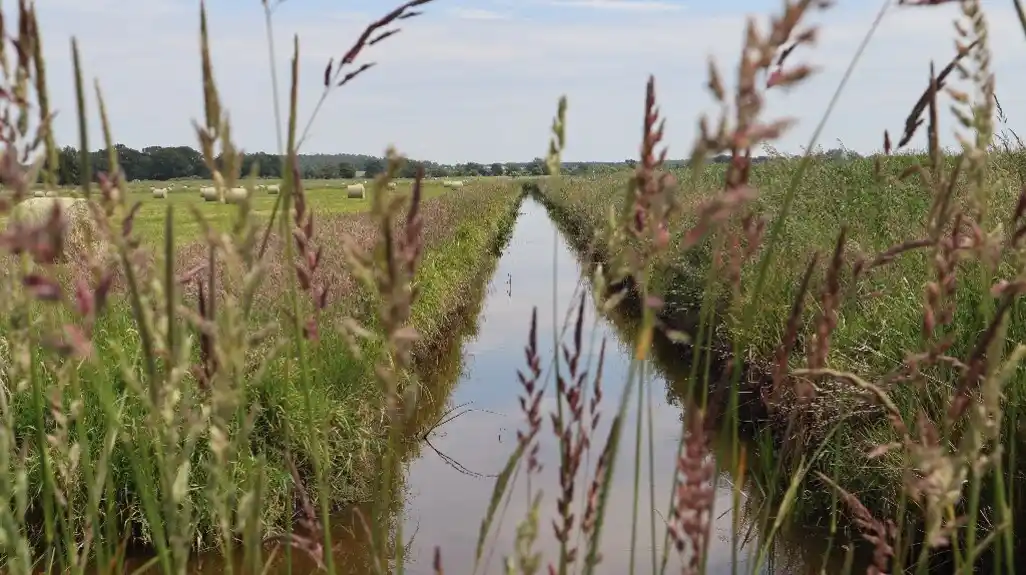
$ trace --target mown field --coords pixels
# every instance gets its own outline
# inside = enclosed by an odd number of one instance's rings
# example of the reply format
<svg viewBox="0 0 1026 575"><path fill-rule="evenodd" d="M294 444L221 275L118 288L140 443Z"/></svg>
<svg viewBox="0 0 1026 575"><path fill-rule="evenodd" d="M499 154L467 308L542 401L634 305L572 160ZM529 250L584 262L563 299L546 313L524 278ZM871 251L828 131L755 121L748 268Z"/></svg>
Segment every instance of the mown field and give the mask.
<svg viewBox="0 0 1026 575"><path fill-rule="evenodd" d="M239 357L216 358L247 374L241 411L227 415L232 431L244 423L246 411L254 414L249 450L270 455L262 464L265 479L258 517L269 533L286 531L293 519L294 486L284 454L289 450L302 476L311 481L314 445L324 445L331 508L370 500L375 463L387 448L382 419L382 393L373 368L381 358L382 340L373 338L359 341L354 349L343 332L341 321L357 321L374 333L377 297L356 279L342 252L345 238L371 250L379 235L370 213L370 199L347 199L343 182L311 182L305 193L314 215L314 244L322 249L315 282L328 288L330 303L319 319L319 339L308 347L305 361L309 385L300 386L287 354L256 372L263 358L274 355L275 337L254 338ZM413 355L430 363L435 348L443 347L471 302L466 298L483 284L511 229L523 193L518 183L484 178L455 191L430 182L425 186L421 208L423 257L414 279L419 293L411 311L411 323L420 335ZM143 519L146 502L132 458L159 448L160 439L147 428L145 391L133 388L146 363L125 277L116 277L108 309L95 326L95 362L82 362L77 377L82 390L81 421L93 461L100 460L112 407L121 408L120 424L134 444L114 446L109 464L112 523L127 525L144 541L153 535ZM182 273L205 263L209 248L186 205L194 203L213 226L229 233L238 206L205 202L199 197L197 181L189 190L173 190L166 199L151 198L148 185L133 186L128 199L142 201L135 229L140 240L156 255L148 265L160 266L167 205L175 207L175 269ZM289 319L286 292L293 266L274 256L263 270L263 279L254 296L248 324L288 329ZM214 544L217 527L203 487L211 481L206 467L197 464L188 475L188 499L195 499L196 542L201 547ZM13 395L16 434L27 436L35 429L37 405L29 388ZM40 497L44 472L37 457L29 457L30 501ZM275 196L257 193L252 204L260 231L272 208ZM231 473L243 474L257 463L255 455L240 453L231 458ZM87 481L70 479L65 496L84 501L89 497ZM182 284L184 306L197 310L199 281ZM238 293L228 269L221 269L218 302L229 292ZM52 385L63 366L47 363L41 372ZM202 364L201 348L193 331L192 365ZM279 254L282 246L275 231L270 240L270 253ZM409 184L400 182L395 194L408 200ZM205 438L197 457L208 452ZM191 380L196 374L179 374Z"/></svg>
<svg viewBox="0 0 1026 575"><path fill-rule="evenodd" d="M801 281L814 255L818 255L788 361L791 371L807 367L829 286L828 276L841 229L847 230L835 290L840 292L835 325L828 343L826 367L839 373L853 374L888 392L912 429L920 411L939 423L959 374L955 369L928 372L926 385L911 385L893 377L905 368L908 359L928 346L923 327L927 283L936 279L935 253L927 249L904 251L890 262L852 280L852 269L861 254L866 262L890 248L927 237L926 223L933 197L916 175L899 182L898 177L908 166L927 158L911 156L885 157L879 177L871 159L813 161L802 178L760 294L752 296L763 246L741 265L739 298L732 298L729 268L714 265L714 260L729 261L729 242L744 235L737 217L691 250L671 250L671 257L654 264L654 289L666 299L662 317L670 324L694 335L704 301L714 304L712 348L723 360L739 349L755 392L770 398L776 355L785 336ZM794 392L803 382L802 376L792 376L785 395L769 401L769 426L776 448L772 461L785 463L784 485L804 463L815 458L795 504L795 522L828 524L837 493L812 475L815 469L826 473L879 517L895 517L902 502L908 464L894 452L870 459L871 450L901 440L884 411L855 384L839 376L816 379L811 398L799 402ZM555 219L583 245L590 245L601 262L616 258L605 249L610 205L621 205L631 172L595 178L564 178L540 187L540 195ZM960 264L945 354L959 359L971 356L986 323L980 294L988 291L978 262ZM685 234L696 225L702 203L722 191L725 166L713 164L696 173L680 170L677 197L684 208L671 222L672 246L679 246ZM779 212L799 159L777 159L752 167L751 184L759 191L751 212L772 222ZM1018 199L1022 161L1018 155L994 153L987 181L992 222L1008 222ZM1015 452L1025 438L1019 425L1026 382L1019 369L1005 387L1005 418L1001 429L1009 456L1009 478L1018 476ZM1008 315L1006 348L1026 337L1026 312L1017 303ZM963 205L967 203L965 175L958 180L954 197ZM999 268L1006 274L1018 264L1008 257ZM946 170L954 166L954 158L947 158Z"/></svg>
<svg viewBox="0 0 1026 575"><path fill-rule="evenodd" d="M210 224L221 229L228 229L237 210L232 204L204 201L199 194L200 188L214 185L211 180L188 180L154 181L139 180L130 183L127 196L130 202L141 201L141 207L136 217L142 239L159 241L163 231L164 208L169 204L181 208L177 227L177 236L187 240L200 232L199 224L189 214L187 206L196 205ZM304 189L312 209L320 214L338 214L364 212L371 208L370 193L364 198L347 198L346 189L350 184L368 182L365 186L369 190L372 180L361 179L347 180L314 180L303 180ZM277 196L260 189L253 191L251 203L252 213L258 218L268 218L272 212ZM423 184L423 193L426 200L447 191L442 179L426 179ZM500 178L488 177L462 178L465 183L476 182L480 183L509 181ZM413 180L396 179L396 193L408 192ZM166 198L153 198L151 188L162 188L173 186ZM81 193L78 188L66 186L59 189L59 194L68 196ZM278 180L254 179L252 185L281 185ZM242 180L239 185L251 185L249 180Z"/></svg>

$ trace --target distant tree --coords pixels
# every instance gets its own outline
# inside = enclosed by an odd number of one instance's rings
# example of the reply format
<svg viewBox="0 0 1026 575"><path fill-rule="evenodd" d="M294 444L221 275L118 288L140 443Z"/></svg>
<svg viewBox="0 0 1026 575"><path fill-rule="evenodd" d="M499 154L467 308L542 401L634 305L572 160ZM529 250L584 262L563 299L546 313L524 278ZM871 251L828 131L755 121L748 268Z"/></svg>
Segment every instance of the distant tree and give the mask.
<svg viewBox="0 0 1026 575"><path fill-rule="evenodd" d="M423 164L422 162L407 160L400 169L398 176L402 178L415 178L418 170Z"/></svg>
<svg viewBox="0 0 1026 575"><path fill-rule="evenodd" d="M372 178L377 176L385 171L385 166L382 160L377 158L369 160L364 164L364 175L368 178Z"/></svg>
<svg viewBox="0 0 1026 575"><path fill-rule="evenodd" d="M633 159L626 159L623 163L629 167L634 168L637 164L637 160Z"/></svg>
<svg viewBox="0 0 1026 575"><path fill-rule="evenodd" d="M58 151L58 181L59 185L80 185L80 165L78 152L74 147L67 146Z"/></svg>
<svg viewBox="0 0 1026 575"><path fill-rule="evenodd" d="M126 178L130 180L135 179L149 179L152 169L152 159L149 154L128 147L122 144L116 144L115 147L118 153L118 159L119 165L122 169ZM205 164L202 166L204 174L209 172ZM105 151L101 156L108 157ZM77 155L77 150L72 149Z"/></svg>
<svg viewBox="0 0 1026 575"><path fill-rule="evenodd" d="M210 171L200 152L188 146L166 147L152 146L137 150L121 144L115 144L119 165L128 180L166 180L178 178L210 178ZM350 154L303 154L298 156L299 170L302 177L307 179L373 177L381 174L386 168L383 158ZM541 158L537 158L529 165L514 163L495 163L487 165L472 162L454 165L448 165L416 160L407 160L399 172L400 177L413 178L419 166L423 166L427 177L471 176L493 174L515 175L530 170L540 174L544 173L545 163ZM278 154L256 152L243 155L241 169L244 178L254 170L259 178L281 178L283 162ZM58 150L57 178L61 185L79 185L79 168L81 161L78 149L69 146ZM107 149L99 149L88 153L94 174L109 171L109 154ZM213 161L216 169L224 169L223 159L219 154Z"/></svg>
<svg viewBox="0 0 1026 575"><path fill-rule="evenodd" d="M324 164L315 171L317 179L335 179L340 177L339 166L330 164Z"/></svg>
<svg viewBox="0 0 1026 575"><path fill-rule="evenodd" d="M548 166L542 158L536 158L530 162L527 167L527 174L534 176L548 175Z"/></svg>
<svg viewBox="0 0 1026 575"><path fill-rule="evenodd" d="M176 147L149 147L141 150L150 156L150 173L151 179L164 180L179 178L195 177L204 164L199 151L186 146ZM105 153L98 154L100 161L94 164L98 171L106 171L108 167Z"/></svg>
<svg viewBox="0 0 1026 575"><path fill-rule="evenodd" d="M572 174L579 175L583 175L587 174L591 172L591 165L586 163L579 163L573 167L570 171Z"/></svg>
<svg viewBox="0 0 1026 575"><path fill-rule="evenodd" d="M245 154L242 160L242 168L241 172L243 176L248 176L255 165L257 166L257 176L263 178L281 178L281 171L282 161L279 156L261 152Z"/></svg>
<svg viewBox="0 0 1026 575"><path fill-rule="evenodd" d="M340 178L347 179L352 179L356 177L356 167L352 164L348 162L343 162L338 165L338 174Z"/></svg>

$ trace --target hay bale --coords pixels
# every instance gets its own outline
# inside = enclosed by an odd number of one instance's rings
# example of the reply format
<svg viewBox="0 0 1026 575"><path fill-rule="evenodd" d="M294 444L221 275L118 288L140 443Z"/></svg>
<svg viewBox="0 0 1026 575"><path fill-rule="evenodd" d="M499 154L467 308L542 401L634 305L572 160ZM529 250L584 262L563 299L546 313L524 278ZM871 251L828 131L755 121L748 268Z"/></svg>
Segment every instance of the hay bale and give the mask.
<svg viewBox="0 0 1026 575"><path fill-rule="evenodd" d="M15 205L8 220L8 227L36 227L44 224L52 217L55 206L60 209L60 223L65 245L72 250L87 248L85 241L90 229L95 243L99 237L87 200L79 198L65 197L28 198ZM95 251L100 246L96 244L88 248ZM66 252L61 260L66 261L68 257Z"/></svg>
<svg viewBox="0 0 1026 575"><path fill-rule="evenodd" d="M60 194L56 191L53 190L45 192L45 197L52 198L58 197L59 195Z"/></svg>
<svg viewBox="0 0 1026 575"><path fill-rule="evenodd" d="M235 187L237 188L232 188L226 191L225 196L225 202L234 204L241 203L247 199L249 195L249 191L243 187Z"/></svg>
<svg viewBox="0 0 1026 575"><path fill-rule="evenodd" d="M365 198L365 186L362 184L354 184L347 186L347 197L353 199L361 199Z"/></svg>
<svg viewBox="0 0 1026 575"><path fill-rule="evenodd" d="M219 198L215 187L200 187L200 193L201 197L206 201L217 201Z"/></svg>
<svg viewBox="0 0 1026 575"><path fill-rule="evenodd" d="M85 199L67 197L47 198L37 198L26 199L15 205L11 213L11 221L27 225L37 225L48 219L55 204L60 207L62 213L70 218L81 216L89 216L88 206Z"/></svg>
<svg viewBox="0 0 1026 575"><path fill-rule="evenodd" d="M33 197L37 198L41 198L45 197L45 192L41 190L37 190L33 192Z"/></svg>
<svg viewBox="0 0 1026 575"><path fill-rule="evenodd" d="M394 190L398 187L397 186L396 182L392 181L391 180L388 184L388 189L393 190Z"/></svg>

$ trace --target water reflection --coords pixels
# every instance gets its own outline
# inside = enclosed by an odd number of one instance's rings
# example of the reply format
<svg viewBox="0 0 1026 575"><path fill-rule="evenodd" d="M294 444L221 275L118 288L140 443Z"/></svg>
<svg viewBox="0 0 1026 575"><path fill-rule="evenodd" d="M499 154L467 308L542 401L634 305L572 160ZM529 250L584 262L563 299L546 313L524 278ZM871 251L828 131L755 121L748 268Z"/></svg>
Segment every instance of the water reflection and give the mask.
<svg viewBox="0 0 1026 575"><path fill-rule="evenodd" d="M540 354L544 368L553 354L553 311L561 324L581 291L579 261L556 230L542 205L526 200L508 247L498 262L479 311L463 332L474 336L444 352L431 376L433 393L425 397L409 435L423 434L448 413L450 420L428 433L429 443L411 443L401 517L407 542L408 574L431 574L435 546L440 546L447 573L469 573L473 563L479 528L493 490L494 475L501 470L515 445L516 431L524 425L518 400L521 390L515 372L522 368L532 309L538 306ZM648 489L650 477L647 460L642 464L635 566L640 573L651 572L653 540L660 555L669 495L682 428L681 386L666 383L678 378L683 370L671 360L646 378L651 397L655 496L655 534L653 538ZM634 476L635 410L628 412L603 532L601 573L627 573L630 567ZM629 354L617 331L630 330L630 318L596 318L589 300L582 341L591 344L582 357L593 371L600 341L605 338L602 421L588 466L593 466L627 378ZM741 546L749 527L744 520L736 530L731 509L733 481L726 472L718 478L708 566L708 574L752 573L759 534L748 535L750 544ZM545 489L539 535L535 547L549 560L559 555L552 529L558 486L558 450L547 415L543 421L540 460L545 467L535 485ZM363 531L352 512L335 518L336 565L342 573L368 573L368 552ZM832 560L822 572L818 565L823 546L800 541L799 545L779 544L760 573L832 573L840 571ZM511 553L517 523L528 514L528 497L521 483L510 499L486 574L500 570L504 556ZM198 570L217 571L217 558L199 558ZM306 572L313 567L304 558L295 557L293 572ZM669 572L680 571L679 558L671 551ZM270 572L286 572L281 561ZM680 352L663 348L663 354ZM588 482L578 479L580 489Z"/></svg>
<svg viewBox="0 0 1026 575"><path fill-rule="evenodd" d="M498 473L514 446L515 432L523 423L517 399L521 390L514 373L525 363L522 350L527 338L532 307L539 307L541 357L545 366L551 356L553 297L561 324L579 289L579 261L556 231L543 207L532 201L525 202L508 251L502 256L482 311L478 336L464 347L465 368L450 402L471 405L475 410L448 424L432 441L435 446L470 469L483 473ZM462 572L472 565L480 522L492 492L493 481L457 473L441 458L428 454L410 464L410 493L405 512L407 530L420 526L410 552L409 573L430 573L434 546L440 546L450 571ZM635 416L630 413L625 429L603 534L601 573L624 573L629 570L633 503ZM648 378L652 404L657 552L662 542L663 525L681 431L681 408L667 400L676 394L660 373ZM627 377L629 355L612 324L589 313L582 341L595 343L585 359L593 367L600 339L607 339L603 383L605 399L603 421L608 424ZM732 483L726 474L718 482L710 549L709 574L732 573ZM558 489L558 449L547 418L543 425L541 459L545 467L539 484L545 489L541 532L536 546L548 558L558 557L551 526ZM649 473L647 462L641 471L641 494L635 565L639 572L651 571L652 538L648 492ZM498 568L504 555L511 553L515 527L528 511L528 496L521 485L510 501L488 573ZM746 556L758 544L754 542L738 551L737 573L751 573L754 563ZM671 553L670 569L678 571L676 554ZM783 561L790 564L785 572L796 573L794 561ZM600 425L600 437L604 437L608 427Z"/></svg>

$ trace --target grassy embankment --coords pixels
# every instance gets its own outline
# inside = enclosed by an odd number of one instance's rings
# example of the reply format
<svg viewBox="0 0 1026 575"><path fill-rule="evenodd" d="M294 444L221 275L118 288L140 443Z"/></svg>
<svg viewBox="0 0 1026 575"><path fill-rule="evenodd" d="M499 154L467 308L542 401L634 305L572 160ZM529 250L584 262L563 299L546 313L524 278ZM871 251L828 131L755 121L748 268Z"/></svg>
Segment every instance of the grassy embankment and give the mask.
<svg viewBox="0 0 1026 575"><path fill-rule="evenodd" d="M818 297L840 230L847 227L846 255L863 253L870 257L899 243L922 238L932 198L915 177L899 182L895 176L919 157L901 156L885 160L886 180L875 178L872 159L814 162L801 183L773 265L755 305L750 305L750 329L740 334L739 322L728 321L726 277L719 275L712 300L719 302L713 345L724 356L734 341L743 341L744 359L756 374L769 375L801 278L814 252L819 256L798 340L790 358L791 367L801 367L806 355L802 343L810 337ZM888 389L908 423L921 411L934 416L945 408L945 396L955 376L935 379L935 387L918 390L884 379L900 368L908 354L921 351L923 344L924 285L933 278L930 250L908 251L853 285L845 271L841 278L843 290L856 289L838 311L837 326L832 335L827 365L836 370L853 373ZM840 422L814 467L826 470L879 517L894 517L899 499L904 468L897 456L871 460L866 455L871 448L898 440L890 423L880 410L868 404L853 386L835 381L819 382L816 398L809 404L777 405L773 421L778 441L791 417L799 418L787 443L802 445L804 454L811 455L836 422ZM598 259L610 258L592 238L607 227L609 205L621 205L629 173L594 178L563 178L542 187L541 199L577 246L594 245ZM696 325L716 239L710 238L686 255L658 265L654 279L666 299L665 316L669 323L686 329ZM980 332L979 278L974 261L960 271L950 356L968 358ZM771 221L779 209L797 161L780 159L753 167L752 183L760 192L753 211ZM1018 193L1018 164L1014 158L994 154L991 175L993 217L1007 222ZM711 165L697 176L681 171L679 197L685 208L692 208L722 188L723 165ZM802 522L813 522L832 505L833 491L810 483L804 487L795 517ZM1018 440L1007 435L1022 408L1023 376L1017 376L1006 387L1006 446L1012 451ZM1026 312L1017 306L1010 316L1007 341L1026 339ZM756 268L754 262L741 269L742 302L749 305ZM685 209L670 228L677 242L694 221L694 209Z"/></svg>
<svg viewBox="0 0 1026 575"><path fill-rule="evenodd" d="M371 246L377 233L367 210L370 200L346 200L343 190L315 189L307 193L315 214L315 244L323 246L321 273L332 303L320 322L320 341L310 347L307 357L313 412L306 412L303 395L282 359L271 364L261 378L254 375L247 383L245 404L256 407L252 444L269 454L260 513L268 531L283 530L292 516L292 482L283 451L290 444L299 470L310 471L310 447L323 439L315 434L327 427L327 461L332 507L369 499L376 459L386 447L380 416L380 390L374 374L374 362L380 358L380 342L371 339L359 343L359 356L354 355L338 327L343 318L353 318L373 331L372 296L349 274L342 250L342 237L347 234L360 244ZM424 255L415 280L419 294L412 310L412 322L420 336L414 355L428 363L473 303L467 296L480 290L511 232L522 194L519 185L498 181L482 181L453 192L434 185L428 186L422 206ZM126 294L115 293L110 309L97 325L97 363L82 365L80 376L85 395L84 418L92 446L100 446L108 425L95 390L110 387L118 401L128 403L122 423L139 444L152 442L142 420L142 409L127 391L121 365L142 366L142 352ZM195 194L172 193L167 200L150 199L146 194L137 225L141 239L157 248L163 240L164 204L179 204L175 236L185 244L177 251L175 267L184 271L203 261L207 248L194 237L199 231L185 208ZM117 512L123 521L138 522L143 515L130 460L131 450L119 444L115 447L110 466L110 481L117 500ZM283 290L292 269L272 256L255 300L253 322L286 322ZM196 520L205 543L211 543L212 515L200 489L194 489ZM195 200L214 226L228 227L237 208ZM29 396L15 397L17 428L28 434L34 420ZM253 204L256 214L270 213L274 197L258 194ZM243 362L249 371L269 349L257 345ZM195 466L189 484L198 487L207 483L203 466ZM29 480L38 494L41 468L32 464ZM195 289L187 284L185 306L196 306ZM279 251L278 239L272 236L271 253ZM199 362L197 345L193 347L193 365Z"/></svg>

